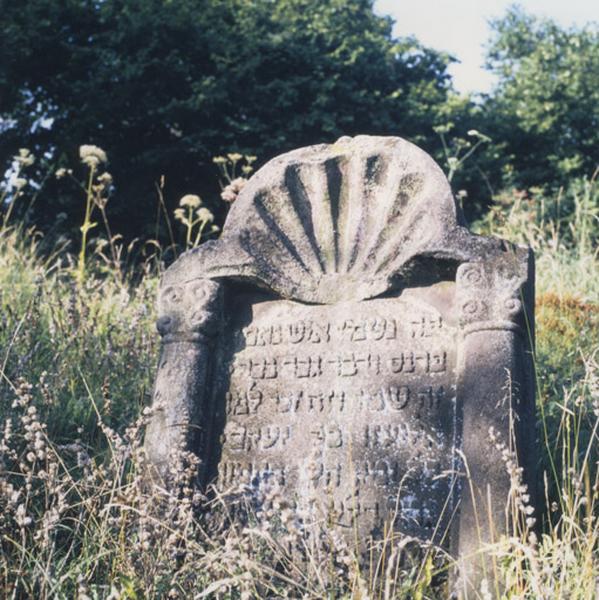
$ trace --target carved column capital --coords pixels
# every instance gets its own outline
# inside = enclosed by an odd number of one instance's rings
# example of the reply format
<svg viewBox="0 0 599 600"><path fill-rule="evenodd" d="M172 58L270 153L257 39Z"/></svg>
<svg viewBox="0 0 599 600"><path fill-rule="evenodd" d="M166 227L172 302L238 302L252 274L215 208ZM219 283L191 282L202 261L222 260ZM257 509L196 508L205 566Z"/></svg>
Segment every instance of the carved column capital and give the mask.
<svg viewBox="0 0 599 600"><path fill-rule="evenodd" d="M528 279L527 261L521 256L515 254L496 257L487 261L463 263L457 269L457 296L459 315L459 323L465 336L476 331L495 330L510 330L523 335L523 287Z"/></svg>
<svg viewBox="0 0 599 600"><path fill-rule="evenodd" d="M166 286L159 292L157 328L162 338L163 343L182 342L207 342L217 334L221 313L221 284L209 279L194 279L194 280Z"/></svg>
<svg viewBox="0 0 599 600"><path fill-rule="evenodd" d="M157 329L162 337L163 345L153 395L153 415L146 432L145 447L155 472L163 481L168 481L173 453L181 450L199 452L205 442L210 419L206 417L206 405L208 401L211 360L214 342L221 326L222 302L222 287L220 283L207 279L195 279L190 281L175 282L162 288L159 293ZM202 472L201 464L197 473L201 477Z"/></svg>

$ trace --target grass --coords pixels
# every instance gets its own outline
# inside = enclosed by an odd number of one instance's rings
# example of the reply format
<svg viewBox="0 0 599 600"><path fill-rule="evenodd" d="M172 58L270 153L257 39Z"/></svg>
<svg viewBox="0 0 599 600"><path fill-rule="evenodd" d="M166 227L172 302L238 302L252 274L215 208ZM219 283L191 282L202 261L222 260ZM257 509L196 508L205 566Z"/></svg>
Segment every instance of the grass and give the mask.
<svg viewBox="0 0 599 600"><path fill-rule="evenodd" d="M206 521L197 510L209 501L193 487L194 457L181 453L173 464L176 483L172 490L148 491L142 477L145 465L141 444L158 349L154 325L154 303L160 272L159 258L149 260L135 276L114 265L116 250L105 261L100 251L75 259L65 246L42 252L38 235L18 225L5 225L0 234L0 595L6 598L263 598L268 597L377 599L446 597L442 584L448 566L446 558L436 548L423 548L422 560L414 561L410 538L389 541L369 574L364 573L344 540L325 528L316 536L306 536L276 488L267 502L270 520L225 528L227 507L217 499L213 512L223 518ZM594 180L576 181L558 197L506 191L476 230L531 244L537 255L537 331L538 421L543 450L541 473L544 496L538 532L517 533L488 551L495 555L505 592L481 589L480 598L589 599L599 597L599 491L598 472L599 374L599 273L596 248L599 191Z"/></svg>

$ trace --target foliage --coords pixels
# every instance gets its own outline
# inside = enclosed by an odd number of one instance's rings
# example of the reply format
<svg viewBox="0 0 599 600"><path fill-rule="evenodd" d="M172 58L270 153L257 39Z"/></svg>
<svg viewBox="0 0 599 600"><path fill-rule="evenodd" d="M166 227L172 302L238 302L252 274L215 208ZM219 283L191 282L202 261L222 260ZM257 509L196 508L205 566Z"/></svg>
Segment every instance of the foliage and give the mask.
<svg viewBox="0 0 599 600"><path fill-rule="evenodd" d="M599 184L597 180L598 171L592 178L575 178L565 187L555 192L546 192L541 188L533 188L527 191L516 189L508 189L496 195L494 204L489 211L474 227L479 232L498 236L522 244L531 246L537 256L537 292L555 294L560 298L571 296L582 302L596 302L599 297L599 278L597 259L599 236Z"/></svg>
<svg viewBox="0 0 599 600"><path fill-rule="evenodd" d="M94 271L83 281L78 284L78 270L74 257L64 254L64 245L45 258L38 252L38 235L29 230L5 229L0 232L0 327L1 369L0 394L3 414L10 403L8 397L16 382L23 377L39 383L40 390L51 390L51 396L41 401L40 414L48 423L48 433L56 442L71 441L81 435L89 445L94 445L98 435L94 411L89 399L90 395L102 399L98 405L110 413L110 424L130 422L146 402L150 392L149 376L155 367L157 345L152 326L153 316L152 308L157 287L157 277L147 276L135 287L122 286L118 270L107 271L99 254L93 254ZM111 403L113 397L119 398L119 402Z"/></svg>
<svg viewBox="0 0 599 600"><path fill-rule="evenodd" d="M104 148L114 162L108 166L114 178L114 194L108 209L112 225L127 238L153 236L155 184L164 175L165 200L170 210L182 195L193 192L206 199L207 207L223 216L213 175L212 157L232 148L264 160L294 147L334 140L341 135L360 133L399 134L421 144L439 145L432 130L440 106L445 102L450 85L446 69L449 58L420 45L415 39L393 39L390 20L373 14L372 0L256 0L167 0L70 0L58 3L50 0L32 0L26 3L3 4L3 35L0 41L0 83L2 130L0 156L8 156L25 143L39 158L35 180L42 185L43 202L34 203L31 218L44 231L60 212L64 214L63 228L81 223L81 205L77 190L61 187L49 173L72 164L82 139Z"/></svg>
<svg viewBox="0 0 599 600"><path fill-rule="evenodd" d="M599 444L596 435L597 398L596 375L599 345L599 185L595 178L587 179L573 179L566 188L548 196L540 188L527 192L509 190L497 196L495 205L476 227L480 233L492 234L533 247L536 257L536 324L537 328L536 359L540 436L545 448L541 471L554 476L542 485L551 502L563 503L564 493L558 482L567 480L567 470L573 468L578 472L584 462L596 463L599 458ZM565 501L572 501L572 494Z"/></svg>
<svg viewBox="0 0 599 600"><path fill-rule="evenodd" d="M504 156L495 167L496 171L502 168L504 181L526 188L533 186L550 185L556 188L570 177L590 174L598 167L599 160L599 30L596 24L590 24L583 28L563 28L551 20L536 18L526 13L520 7L511 7L505 15L491 23L495 34L488 47L487 66L498 78L498 85L484 105L487 123L487 133L499 144Z"/></svg>
<svg viewBox="0 0 599 600"><path fill-rule="evenodd" d="M175 489L150 491L144 483L145 459L141 444L157 350L152 308L160 268L159 255L146 263L144 276L134 280L128 272L120 272L89 244L84 278L79 280L77 260L60 245L49 255L39 252L38 233L5 224L0 234L1 374L0 405L0 594L7 597L152 598L222 597L233 598L296 597L321 598L446 598L444 583L453 562L438 549L426 546L414 561L414 541L407 537L391 538L373 553L373 570L360 570L350 546L326 527L312 536L296 523L284 497L274 487L267 500L270 518L232 528L220 511L189 484L195 470L192 456L174 456ZM597 463L599 416L597 361L599 353L597 252L597 189L594 180L575 180L558 197L507 191L478 228L517 241L527 241L535 247L539 275L537 365L544 478L539 530L534 534L528 525L488 549L506 589L504 597L494 590L480 590L483 598L593 598L599 570L599 485ZM225 519L204 519L204 507ZM181 208L199 209L193 196ZM242 489L226 500L243 501Z"/></svg>
<svg viewBox="0 0 599 600"><path fill-rule="evenodd" d="M415 38L394 39L391 20L374 14L372 0L257 0L143 0L70 0L60 3L42 0L3 6L0 76L0 157L11 157L25 144L39 159L28 170L28 181L37 201L16 207L41 229L71 230L83 220L78 189L57 183L52 173L73 164L80 142L85 139L107 150L114 163L108 167L115 178L108 212L113 226L129 240L135 236L165 239L172 237L164 220L156 232L155 187L160 181L161 210L170 212L185 193L200 195L220 226L227 208L219 202L212 157L232 149L263 162L284 151L359 133L399 135L422 146L447 168L463 198L467 217L480 217L494 195L508 184L524 189L540 185L555 189L572 176L590 175L597 166L599 141L599 35L596 25L566 29L549 20L534 18L516 6L494 21L486 65L499 79L493 93L478 99L453 93L447 67L452 58L422 46ZM469 150L483 139L467 135L475 129L486 141L472 156ZM443 141L432 129L445 128ZM461 160L458 172L448 163Z"/></svg>

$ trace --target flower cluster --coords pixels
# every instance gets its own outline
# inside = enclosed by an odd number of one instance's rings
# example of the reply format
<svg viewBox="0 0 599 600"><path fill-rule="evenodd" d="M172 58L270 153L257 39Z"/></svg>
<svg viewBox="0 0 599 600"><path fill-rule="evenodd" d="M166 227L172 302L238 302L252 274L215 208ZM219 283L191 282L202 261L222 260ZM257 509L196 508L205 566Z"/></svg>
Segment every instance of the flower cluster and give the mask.
<svg viewBox="0 0 599 600"><path fill-rule="evenodd" d="M56 171L55 175L57 179L61 179L67 176L71 176L73 174L73 170L71 169L64 168L60 168Z"/></svg>
<svg viewBox="0 0 599 600"><path fill-rule="evenodd" d="M35 158L33 154L26 148L20 148L17 155L13 155L13 163L7 174L8 176L8 182L0 183L0 208L4 206L7 199L8 208L3 216L2 225L6 225L10 218L17 199L23 195L23 191L29 182L23 175L24 170L34 164Z"/></svg>
<svg viewBox="0 0 599 600"><path fill-rule="evenodd" d="M179 202L179 206L194 209L198 208L202 203L201 198L197 195L191 194L187 194L182 197Z"/></svg>
<svg viewBox="0 0 599 600"><path fill-rule="evenodd" d="M213 158L213 162L218 166L221 176L221 199L229 204L235 201L248 180L248 178L253 171L253 164L256 160L256 156L249 155L245 155L238 153L230 153L225 156L218 156ZM241 175L237 174L240 167Z"/></svg>
<svg viewBox="0 0 599 600"><path fill-rule="evenodd" d="M94 145L87 145L81 145L79 149L79 153L82 163L92 168L97 168L99 165L107 162L107 156L104 150Z"/></svg>
<svg viewBox="0 0 599 600"><path fill-rule="evenodd" d="M227 184L221 193L222 200L229 203L233 203L237 198L239 194L247 182L247 179L240 177L233 179L228 185Z"/></svg>
<svg viewBox="0 0 599 600"><path fill-rule="evenodd" d="M18 163L21 168L27 167L33 165L35 161L35 157L28 149L24 148L20 148L18 155L14 156L14 160Z"/></svg>
<svg viewBox="0 0 599 600"><path fill-rule="evenodd" d="M207 226L212 224L208 232L215 234L219 229L214 223L214 215L207 207L202 206L203 202L199 195L191 194L186 194L180 199L178 208L174 210L174 215L175 219L183 224L186 230L186 248L196 247L200 242Z"/></svg>

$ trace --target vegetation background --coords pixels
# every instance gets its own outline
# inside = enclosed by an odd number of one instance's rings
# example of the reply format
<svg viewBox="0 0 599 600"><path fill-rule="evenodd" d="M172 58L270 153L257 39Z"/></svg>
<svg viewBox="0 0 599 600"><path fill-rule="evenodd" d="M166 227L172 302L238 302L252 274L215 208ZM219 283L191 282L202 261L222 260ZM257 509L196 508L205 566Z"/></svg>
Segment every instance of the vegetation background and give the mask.
<svg viewBox="0 0 599 600"><path fill-rule="evenodd" d="M159 274L180 252L218 234L229 206L253 170L282 151L358 133L397 134L416 143L438 158L476 230L532 245L537 257L537 371L543 507L533 516L521 489L511 537L489 550L506 590L480 589L480 598L599 598L599 374L599 274L598 265L599 31L596 25L570 30L512 8L494 23L487 64L498 76L496 89L482 99L457 94L446 71L451 57L422 46L414 38L394 39L390 20L375 15L370 0L102 0L30 0L26 3L2 3L0 54L0 157L6 170L0 193L0 596L10 598L123 598L200 597L415 598L442 597L451 561L438 549L426 548L420 562L409 562L409 540L389 540L373 559L376 568L363 574L350 548L326 530L316 545L309 543L281 500L271 531L257 528L210 530L197 509L207 501L192 490L189 456L173 465L179 484L177 491L151 497L142 485L143 453L140 448L157 351L153 309ZM307 567L293 560L298 547L312 558ZM151 509L162 506L160 520Z"/></svg>

